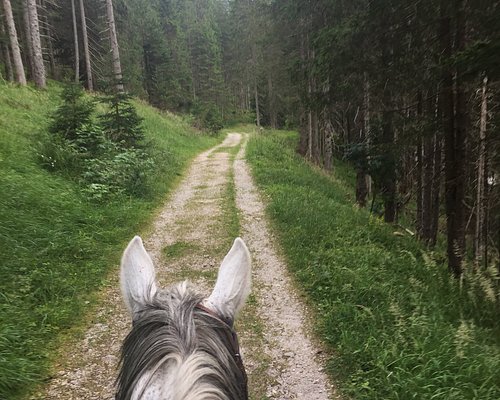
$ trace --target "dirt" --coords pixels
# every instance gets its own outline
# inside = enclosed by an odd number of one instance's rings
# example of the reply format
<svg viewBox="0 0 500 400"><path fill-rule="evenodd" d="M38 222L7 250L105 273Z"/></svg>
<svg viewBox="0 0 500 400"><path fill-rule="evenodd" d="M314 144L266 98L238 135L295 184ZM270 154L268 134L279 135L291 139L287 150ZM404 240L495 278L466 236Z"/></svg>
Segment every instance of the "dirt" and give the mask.
<svg viewBox="0 0 500 400"><path fill-rule="evenodd" d="M240 215L241 235L252 254L253 282L253 297L237 324L244 360L249 377L250 395L252 399L294 399L317 400L338 398L323 369L321 353L310 338L306 307L302 304L292 283L275 239L271 233L264 211L265 207L254 184L244 157L246 138L244 134L230 133L222 143L196 157L179 185L157 215L149 232L144 235L145 245L155 264L160 285L164 286L188 278L204 294L209 295L221 260L227 250L231 239L227 237L227 200L228 186L233 178L236 195L236 206ZM54 366L54 373L47 385L29 399L66 400L114 399L114 381L116 377L120 345L130 326L130 320L122 301L119 288L117 265L116 272L100 295L93 315L80 337L66 344L61 350L61 358ZM236 158L233 153L241 145Z"/></svg>

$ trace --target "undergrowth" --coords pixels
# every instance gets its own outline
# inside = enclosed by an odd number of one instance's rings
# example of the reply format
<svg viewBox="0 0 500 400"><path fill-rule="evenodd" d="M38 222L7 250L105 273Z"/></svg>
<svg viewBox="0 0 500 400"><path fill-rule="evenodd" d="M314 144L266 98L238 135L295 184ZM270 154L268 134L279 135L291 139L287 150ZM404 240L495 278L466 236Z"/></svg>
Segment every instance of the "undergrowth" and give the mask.
<svg viewBox="0 0 500 400"><path fill-rule="evenodd" d="M332 349L327 369L347 397L361 399L500 399L500 333L497 277L493 272L469 273L460 282L451 277L439 254L426 252L415 240L353 205L353 179L348 167L337 163L332 177L309 165L295 154L297 138L294 132L274 132L254 135L248 145L248 158L258 185L265 193L268 200L268 211L294 275L316 308L316 326L319 335Z"/></svg>
<svg viewBox="0 0 500 400"><path fill-rule="evenodd" d="M190 159L200 151L215 144L220 139L202 135L192 129L179 117L163 114L139 101L133 101L143 121L145 140L151 144L150 156L154 166L147 175L147 196L118 195L98 203L92 199L81 184L60 174L51 173L40 165L39 140L50 124L49 115L53 114L59 104L60 87L52 84L44 91L0 85L0 210L0 329L0 399L17 399L44 379L56 339L80 319L92 295L104 282L107 272L118 265L120 253L128 240L146 224L152 213L175 183Z"/></svg>

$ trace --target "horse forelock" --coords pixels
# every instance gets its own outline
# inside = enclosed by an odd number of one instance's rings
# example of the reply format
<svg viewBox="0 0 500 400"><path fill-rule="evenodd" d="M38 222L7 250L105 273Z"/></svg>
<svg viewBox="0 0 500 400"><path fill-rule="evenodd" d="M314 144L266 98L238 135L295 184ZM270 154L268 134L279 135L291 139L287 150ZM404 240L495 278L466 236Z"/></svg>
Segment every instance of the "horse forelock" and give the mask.
<svg viewBox="0 0 500 400"><path fill-rule="evenodd" d="M154 399L161 400L234 399L246 399L246 378L235 362L231 340L231 329L222 321L195 307L202 301L203 297L197 294L184 282L168 290L160 290L137 315L133 323L133 327L122 345L121 368L117 381L117 400L140 400Z"/></svg>

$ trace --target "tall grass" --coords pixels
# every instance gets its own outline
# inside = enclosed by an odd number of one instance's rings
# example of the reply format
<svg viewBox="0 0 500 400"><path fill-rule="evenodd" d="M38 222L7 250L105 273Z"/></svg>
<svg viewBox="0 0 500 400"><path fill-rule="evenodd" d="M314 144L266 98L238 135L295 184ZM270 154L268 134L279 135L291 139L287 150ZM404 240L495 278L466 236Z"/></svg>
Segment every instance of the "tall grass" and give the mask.
<svg viewBox="0 0 500 400"><path fill-rule="evenodd" d="M353 206L353 175L345 165L337 165L332 177L311 167L294 153L297 136L292 132L274 132L255 136L248 143L248 155L257 183L269 200L267 209L296 279L306 292L316 309L316 326L319 336L331 348L328 370L344 394L354 399L500 399L500 331L498 294L494 279L483 274L470 273L466 280L459 282L450 276L439 254L428 253L412 238Z"/></svg>
<svg viewBox="0 0 500 400"><path fill-rule="evenodd" d="M144 198L119 196L105 203L96 204L86 197L78 184L41 168L38 161L38 141L49 122L48 116L57 107L60 88L53 84L45 91L0 85L0 320L0 399L18 398L44 377L48 360L57 336L73 325L84 314L87 301L103 282L109 269L117 266L119 254L126 240L141 229L177 179L191 157L203 149L215 144L218 139L201 135L194 131L178 117L164 115L142 103L136 103L140 115L144 117L145 135L153 146L155 168L149 179L150 190Z"/></svg>

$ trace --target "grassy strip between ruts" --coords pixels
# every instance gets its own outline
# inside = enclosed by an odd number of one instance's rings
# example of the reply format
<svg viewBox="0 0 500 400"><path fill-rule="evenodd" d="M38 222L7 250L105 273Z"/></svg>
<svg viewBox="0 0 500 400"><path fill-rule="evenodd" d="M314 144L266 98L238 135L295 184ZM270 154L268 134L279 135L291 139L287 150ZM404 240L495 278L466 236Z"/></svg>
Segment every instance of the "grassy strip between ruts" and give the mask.
<svg viewBox="0 0 500 400"><path fill-rule="evenodd" d="M149 193L143 198L117 196L105 202L95 203L84 196L78 184L41 168L37 160L37 143L41 133L48 126L48 116L59 104L60 86L52 85L44 91L0 85L0 364L0 399L17 399L43 378L57 337L81 318L92 295L103 282L110 267L117 265L120 253L131 236L141 230L173 185L190 159L202 150L216 144L218 139L199 134L178 117L165 115L140 102L136 102L139 114L145 118L143 124L147 140L152 143L155 166L149 177Z"/></svg>
<svg viewBox="0 0 500 400"><path fill-rule="evenodd" d="M345 165L336 165L333 177L311 167L295 154L297 133L272 131L253 136L248 145L247 156L257 183L264 192L268 201L267 210L296 280L307 293L316 310L316 326L319 337L330 346L331 352L328 369L341 390L347 397L362 399L500 399L500 332L498 319L499 305L493 289L481 276L471 277L472 282L461 284L450 277L444 265L435 261L436 256L424 251L412 237L394 233L395 229L353 205L353 176Z"/></svg>

